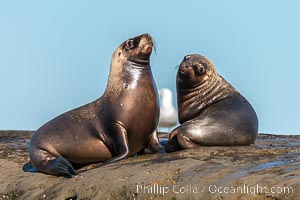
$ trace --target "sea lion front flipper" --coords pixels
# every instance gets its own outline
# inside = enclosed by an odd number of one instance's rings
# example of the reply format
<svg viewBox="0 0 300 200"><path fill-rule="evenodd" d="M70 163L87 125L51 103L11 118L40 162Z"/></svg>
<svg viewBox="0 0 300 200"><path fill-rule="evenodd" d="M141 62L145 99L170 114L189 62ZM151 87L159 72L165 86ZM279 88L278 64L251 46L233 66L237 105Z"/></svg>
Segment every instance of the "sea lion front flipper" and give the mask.
<svg viewBox="0 0 300 200"><path fill-rule="evenodd" d="M178 130L182 127L180 126L178 127L171 132L169 136L169 140L165 147L165 151L169 153L169 152L173 152L181 149L176 136L177 135L179 131Z"/></svg>
<svg viewBox="0 0 300 200"><path fill-rule="evenodd" d="M127 132L123 125L120 123L114 123L113 128L114 135L117 149L115 149L116 154L115 154L116 156L109 160L108 160L101 165L104 165L117 161L121 160L125 158L129 157L129 146L127 136Z"/></svg>
<svg viewBox="0 0 300 200"><path fill-rule="evenodd" d="M146 154L161 153L165 153L164 148L160 143L157 133L157 129L155 129L151 135L150 139L149 139L148 143L145 148L141 151L140 150L139 154Z"/></svg>

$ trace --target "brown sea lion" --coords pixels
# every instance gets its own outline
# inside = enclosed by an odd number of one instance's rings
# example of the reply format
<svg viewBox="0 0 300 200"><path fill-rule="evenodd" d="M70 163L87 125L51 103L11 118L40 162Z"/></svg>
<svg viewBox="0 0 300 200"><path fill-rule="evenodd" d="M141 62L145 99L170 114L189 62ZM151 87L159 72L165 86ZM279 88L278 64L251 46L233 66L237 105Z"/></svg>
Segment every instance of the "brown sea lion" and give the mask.
<svg viewBox="0 0 300 200"><path fill-rule="evenodd" d="M104 94L98 99L88 104L65 113L55 118L44 125L35 132L31 139L29 148L31 164L39 171L49 174L70 177L75 174L74 165L82 165L103 162L106 164L123 159L140 152L154 153L161 148L156 132L159 116L158 94L153 78L150 66L150 57L153 46L153 42L150 34L144 34L124 41L114 52L112 58L108 83ZM24 171L35 171L25 166L24 166Z"/></svg>
<svg viewBox="0 0 300 200"><path fill-rule="evenodd" d="M172 131L169 137L169 141L166 146L166 151L170 152L178 150L202 146L221 146L248 145L253 144L257 136L258 128L258 121L257 116L253 108L247 100L216 72L214 65L208 59L200 55L194 54L185 56L179 67L176 80L177 84L177 93L178 113L179 121L181 125Z"/></svg>

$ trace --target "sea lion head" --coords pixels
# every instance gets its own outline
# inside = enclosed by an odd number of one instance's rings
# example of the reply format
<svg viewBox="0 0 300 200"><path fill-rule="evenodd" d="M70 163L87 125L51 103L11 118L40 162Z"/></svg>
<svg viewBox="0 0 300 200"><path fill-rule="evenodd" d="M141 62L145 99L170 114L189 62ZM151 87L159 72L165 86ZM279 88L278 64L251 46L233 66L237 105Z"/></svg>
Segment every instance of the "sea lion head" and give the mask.
<svg viewBox="0 0 300 200"><path fill-rule="evenodd" d="M121 91L123 86L123 82L129 82L132 76L134 76L137 70L150 70L150 56L152 52L153 46L153 42L152 37L148 34L142 34L142 35L131 38L128 39L118 46L114 52L112 57L110 70L109 79L105 94L110 95L117 96Z"/></svg>
<svg viewBox="0 0 300 200"><path fill-rule="evenodd" d="M180 65L177 74L177 83L185 83L183 84L187 86L190 85L198 85L203 83L209 79L212 74L216 73L215 69L211 61L204 57L204 56L196 54L192 54L190 55L186 55Z"/></svg>
<svg viewBox="0 0 300 200"><path fill-rule="evenodd" d="M180 123L195 117L199 115L205 108L214 103L228 96L238 94L238 92L225 80L218 74L213 64L210 60L203 56L198 54L192 54L190 55L186 55L183 60L180 64L178 69L176 81L177 91L177 98L179 118Z"/></svg>
<svg viewBox="0 0 300 200"><path fill-rule="evenodd" d="M152 37L148 34L142 34L142 35L132 38L130 38L122 43L115 51L113 56L113 60L119 60L119 59L123 61L131 62L136 65L149 65L150 60L150 56L152 52L153 46L153 42Z"/></svg>

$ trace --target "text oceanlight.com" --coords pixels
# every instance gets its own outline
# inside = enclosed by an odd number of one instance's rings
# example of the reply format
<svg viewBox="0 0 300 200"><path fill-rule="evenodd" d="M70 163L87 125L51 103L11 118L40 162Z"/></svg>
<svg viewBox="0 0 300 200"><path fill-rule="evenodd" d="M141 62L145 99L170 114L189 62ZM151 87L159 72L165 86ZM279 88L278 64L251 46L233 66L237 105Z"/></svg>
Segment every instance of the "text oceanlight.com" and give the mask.
<svg viewBox="0 0 300 200"><path fill-rule="evenodd" d="M231 186L209 185L183 185L185 186L177 185L173 185L169 186L156 184L149 185L143 184L138 184L136 187L137 194L157 194L164 195L168 193L187 194L191 194L202 193L207 192L213 194L253 194L253 195L261 193L262 194L281 194L279 193L288 194L293 193L293 187L289 187L285 186L284 187L278 186L263 186L258 184L254 185L249 185L245 184L237 186Z"/></svg>

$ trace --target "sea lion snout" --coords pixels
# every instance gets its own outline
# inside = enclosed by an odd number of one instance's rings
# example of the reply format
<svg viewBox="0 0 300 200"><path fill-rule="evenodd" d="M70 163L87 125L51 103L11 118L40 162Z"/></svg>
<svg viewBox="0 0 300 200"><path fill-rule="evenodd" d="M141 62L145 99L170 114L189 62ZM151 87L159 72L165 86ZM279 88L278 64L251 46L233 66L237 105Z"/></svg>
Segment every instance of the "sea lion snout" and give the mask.
<svg viewBox="0 0 300 200"><path fill-rule="evenodd" d="M201 76L205 74L207 68L205 64L200 62L197 60L193 59L193 56L189 55L186 55L183 60L179 66L178 73L179 78L183 79L187 79L196 78Z"/></svg>
<svg viewBox="0 0 300 200"><path fill-rule="evenodd" d="M153 40L151 36L152 35L150 35L146 33L147 34L142 34L141 37L140 44L138 45L142 46L142 51L151 53L152 51L152 49L154 45Z"/></svg>
<svg viewBox="0 0 300 200"><path fill-rule="evenodd" d="M152 36L147 33L145 34L143 34L132 39L133 40L137 43L138 43L138 46L141 47L148 45L152 45L153 47L153 41Z"/></svg>
<svg viewBox="0 0 300 200"><path fill-rule="evenodd" d="M152 36L150 34L146 33L141 35L139 35L141 36L139 37L146 38L151 41L152 41Z"/></svg>
<svg viewBox="0 0 300 200"><path fill-rule="evenodd" d="M179 66L178 73L178 77L182 79L188 78L190 76L187 76L191 73L189 72L190 68L189 70L190 66L188 64L183 62L183 64L182 62Z"/></svg>

